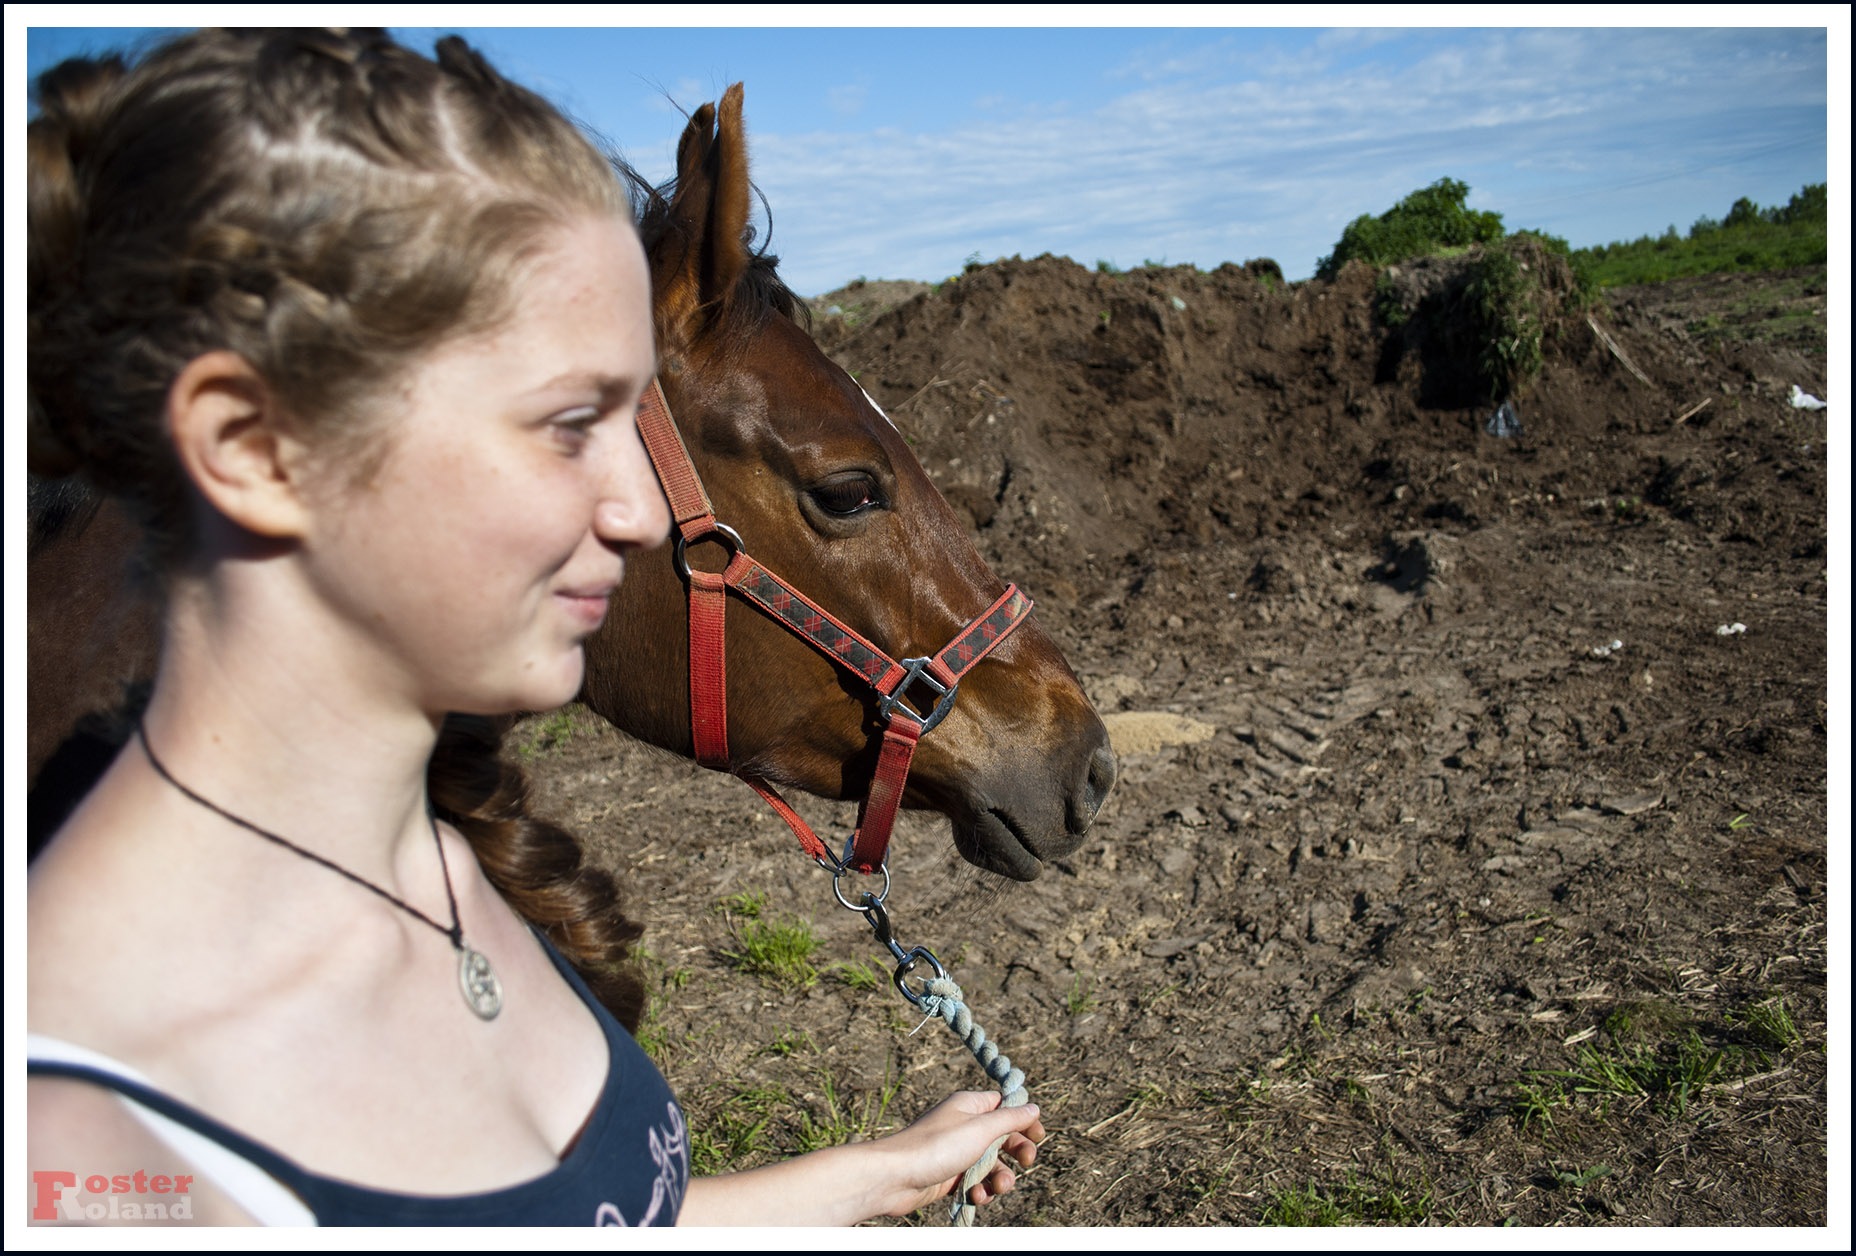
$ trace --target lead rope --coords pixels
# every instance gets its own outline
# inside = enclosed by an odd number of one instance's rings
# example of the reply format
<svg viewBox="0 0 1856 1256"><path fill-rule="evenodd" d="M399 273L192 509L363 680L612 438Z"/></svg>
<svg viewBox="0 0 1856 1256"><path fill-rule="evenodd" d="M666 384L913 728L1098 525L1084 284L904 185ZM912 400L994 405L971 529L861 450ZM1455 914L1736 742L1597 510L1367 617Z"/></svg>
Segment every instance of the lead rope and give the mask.
<svg viewBox="0 0 1856 1256"><path fill-rule="evenodd" d="M1002 1107L1022 1107L1028 1100L1023 1074L986 1034L974 1019L958 984L944 974L928 980L919 1006L930 1017L938 1016L967 1047L988 1077L997 1084L1002 1095ZM975 1224L977 1209L968 1199L971 1188L983 1181L996 1165L1005 1138L1001 1135L964 1174L954 1194L949 1223L962 1228Z"/></svg>
<svg viewBox="0 0 1856 1256"><path fill-rule="evenodd" d="M850 869L841 865L833 874L833 892L842 906L864 914L878 939L898 962L892 979L899 992L930 1019L940 1018L963 1043L1002 1094L1001 1107L1018 1107L1029 1101L1023 1074L976 1023L960 989L928 947L903 948L896 939L885 905L891 883L886 863L881 871L884 879L881 894L865 891L855 903L845 897L839 883ZM966 1228L974 1225L977 1208L969 1202L968 1192L996 1167L1005 1136L1000 1137L965 1172L955 1192L949 1218L950 1224ZM908 984L912 972L925 963L934 975L922 978L919 992Z"/></svg>

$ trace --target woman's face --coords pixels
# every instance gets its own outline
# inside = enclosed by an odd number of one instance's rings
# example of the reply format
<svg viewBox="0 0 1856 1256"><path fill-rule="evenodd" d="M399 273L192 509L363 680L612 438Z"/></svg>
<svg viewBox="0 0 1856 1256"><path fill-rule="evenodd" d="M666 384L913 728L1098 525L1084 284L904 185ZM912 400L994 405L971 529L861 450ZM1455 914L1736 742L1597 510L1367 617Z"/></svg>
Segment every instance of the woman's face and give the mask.
<svg viewBox="0 0 1856 1256"><path fill-rule="evenodd" d="M342 647L370 685L399 689L426 711L485 713L549 709L574 698L584 671L583 641L599 627L628 555L663 541L669 524L666 505L637 433L634 411L655 370L648 269L635 233L624 221L588 220L555 232L518 285L511 315L499 328L445 344L418 363L380 403L387 447L372 475L330 489L317 503L303 553L321 597L336 608Z"/></svg>

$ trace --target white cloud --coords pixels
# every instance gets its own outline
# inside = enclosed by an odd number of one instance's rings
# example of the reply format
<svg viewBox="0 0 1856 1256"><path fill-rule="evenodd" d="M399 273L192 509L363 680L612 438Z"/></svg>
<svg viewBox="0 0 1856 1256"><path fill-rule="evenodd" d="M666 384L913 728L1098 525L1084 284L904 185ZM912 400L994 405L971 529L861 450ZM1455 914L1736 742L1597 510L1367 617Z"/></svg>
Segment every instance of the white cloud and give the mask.
<svg viewBox="0 0 1856 1256"><path fill-rule="evenodd" d="M867 101L869 90L867 84L851 84L832 87L827 94L827 102L833 112L846 117L854 117L862 112Z"/></svg>
<svg viewBox="0 0 1856 1256"><path fill-rule="evenodd" d="M1201 56L1154 60L1111 103L1089 111L1037 107L941 133L820 131L756 136L757 176L779 217L777 240L790 280L803 291L823 290L858 274L937 278L957 270L965 256L1052 251L1129 265L1151 256L1210 266L1267 251L1293 276L1307 274L1346 223L1446 174L1472 183L1472 205L1501 210L1510 224L1568 230L1529 216L1530 195L1565 218L1612 189L1662 179L1692 181L1746 147L1761 115L1811 135L1825 108L1824 75L1798 68L1822 52L1758 32L1548 31L1452 32L1429 37L1415 61L1371 55L1397 33L1322 40L1264 71L1233 72L1231 50L1213 44ZM1718 215L1740 191L1730 174L1709 176Z"/></svg>

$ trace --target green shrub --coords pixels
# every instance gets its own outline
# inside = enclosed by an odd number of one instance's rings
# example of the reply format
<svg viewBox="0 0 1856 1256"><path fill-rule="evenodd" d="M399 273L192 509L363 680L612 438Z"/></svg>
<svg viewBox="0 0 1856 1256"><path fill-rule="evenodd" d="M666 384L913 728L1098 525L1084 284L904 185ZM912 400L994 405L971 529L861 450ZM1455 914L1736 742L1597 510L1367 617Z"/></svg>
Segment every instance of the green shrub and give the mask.
<svg viewBox="0 0 1856 1256"><path fill-rule="evenodd" d="M1361 215L1345 228L1332 253L1317 262L1316 277L1331 280L1347 261L1357 259L1376 265L1385 265L1447 249L1500 240L1505 235L1500 213L1469 210L1464 202L1470 186L1458 180L1446 178L1411 193L1381 216Z"/></svg>

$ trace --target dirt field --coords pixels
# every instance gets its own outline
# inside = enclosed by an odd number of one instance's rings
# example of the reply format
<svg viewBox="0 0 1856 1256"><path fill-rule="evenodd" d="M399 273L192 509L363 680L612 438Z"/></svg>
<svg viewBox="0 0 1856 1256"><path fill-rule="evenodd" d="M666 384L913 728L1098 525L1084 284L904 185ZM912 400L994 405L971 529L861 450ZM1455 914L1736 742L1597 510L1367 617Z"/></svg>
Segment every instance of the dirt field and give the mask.
<svg viewBox="0 0 1856 1256"><path fill-rule="evenodd" d="M903 942L934 947L1028 1082L1052 1132L1039 1164L985 1224L1240 1225L1259 1223L1822 1225L1826 1223L1826 417L1787 404L1791 385L1825 396L1823 271L1618 291L1597 311L1556 311L1540 380L1514 401L1521 432L1499 438L1447 331L1418 316L1393 333L1375 322L1370 272L1289 287L1261 267L1101 274L1046 257L980 267L940 287L854 288L819 301L818 337L898 421L999 572L1026 585L1112 728L1124 775L1087 845L1028 886L993 881L963 866L930 816L900 826L892 905ZM979 1073L938 1023L920 1029L879 968L869 932L745 787L646 750L570 710L519 730L545 798L631 880L646 923L657 999L644 1035L691 1112L701 1167L747 1166L810 1145L893 1128ZM773 927L817 942L811 985L744 970L773 948ZM1415 270L1397 280L1412 300L1448 278Z"/></svg>

